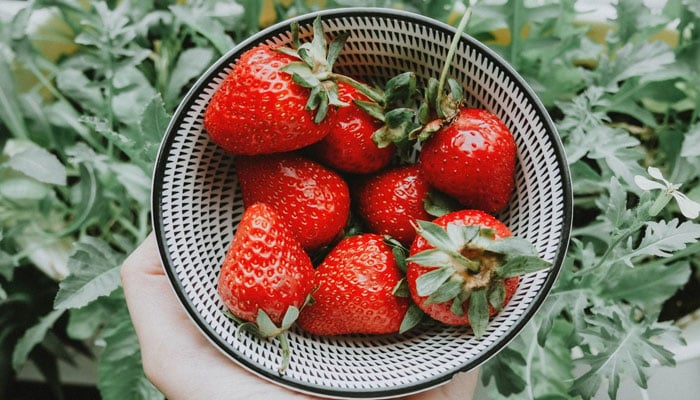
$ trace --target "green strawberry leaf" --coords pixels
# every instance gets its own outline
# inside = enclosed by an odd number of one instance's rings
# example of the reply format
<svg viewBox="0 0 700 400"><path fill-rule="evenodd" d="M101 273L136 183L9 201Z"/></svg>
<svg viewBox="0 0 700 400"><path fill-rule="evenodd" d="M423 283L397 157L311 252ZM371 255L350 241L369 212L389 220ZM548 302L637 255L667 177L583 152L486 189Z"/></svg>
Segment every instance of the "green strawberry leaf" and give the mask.
<svg viewBox="0 0 700 400"><path fill-rule="evenodd" d="M550 267L552 264L536 256L514 256L512 257L506 257L505 261L497 269L496 274L502 278L508 278L523 275L541 270Z"/></svg>
<svg viewBox="0 0 700 400"><path fill-rule="evenodd" d="M453 260L451 256L445 252L435 249L429 249L417 253L407 258L407 261L416 263L424 266L433 267L443 267L448 268L453 266Z"/></svg>
<svg viewBox="0 0 700 400"><path fill-rule="evenodd" d="M489 311L488 306L487 293L485 289L479 289L472 292L469 299L468 314L469 321L476 337L481 338L486 331L489 319Z"/></svg>
<svg viewBox="0 0 700 400"><path fill-rule="evenodd" d="M266 312L260 307L256 319L256 323L258 328L259 336L266 338L276 337L282 330L274 323Z"/></svg>
<svg viewBox="0 0 700 400"><path fill-rule="evenodd" d="M537 252L532 243L524 239L512 236L489 242L485 247L485 250L496 253L509 255L530 256L536 256Z"/></svg>
<svg viewBox="0 0 700 400"><path fill-rule="evenodd" d="M430 271L420 276L416 280L416 289L419 296L429 296L436 292L454 273L453 269L449 267L442 267Z"/></svg>
<svg viewBox="0 0 700 400"><path fill-rule="evenodd" d="M432 222L419 220L417 223L419 227L418 230L418 234L428 241L434 247L439 250L456 253L461 250L460 243L455 243L451 237L448 234L444 228ZM416 256L414 254L411 258Z"/></svg>
<svg viewBox="0 0 700 400"><path fill-rule="evenodd" d="M405 278L403 278L399 280L399 281L395 286L392 291L392 294L395 296L404 298L408 298L410 297L410 293L407 281Z"/></svg>
<svg viewBox="0 0 700 400"><path fill-rule="evenodd" d="M431 190L428 194L428 197L423 201L423 205L427 213L435 217L439 217L447 214L451 212L456 211L461 208L458 202L449 196L435 190Z"/></svg>
<svg viewBox="0 0 700 400"><path fill-rule="evenodd" d="M448 280L445 282L426 299L425 304L436 304L445 302L450 301L454 299L462 292L463 288L463 283L459 280Z"/></svg>
<svg viewBox="0 0 700 400"><path fill-rule="evenodd" d="M328 48L327 63L330 68L334 65L344 46L347 39L350 35L348 32L343 32L334 38L331 42Z"/></svg>
<svg viewBox="0 0 700 400"><path fill-rule="evenodd" d="M368 114L372 117L380 121L385 122L384 109L379 105L375 102L371 101L359 100L353 100L354 103L362 110ZM372 136L376 143L377 139L383 135L377 134Z"/></svg>
<svg viewBox="0 0 700 400"><path fill-rule="evenodd" d="M408 71L400 74L393 77L386 83L383 103L385 107L392 108L396 107L400 108L412 106L413 100L417 93L416 73Z"/></svg>
<svg viewBox="0 0 700 400"><path fill-rule="evenodd" d="M297 307L289 306L283 318L281 325L281 330L286 330L290 328L298 318L300 311Z"/></svg>
<svg viewBox="0 0 700 400"><path fill-rule="evenodd" d="M499 312L502 308L505 300L506 294L506 290L504 282L502 280L498 279L491 284L488 290L488 301L491 306Z"/></svg>
<svg viewBox="0 0 700 400"><path fill-rule="evenodd" d="M471 294L471 290L466 290L461 292L456 298L452 300L450 307L451 312L458 316L464 316L464 302L468 300Z"/></svg>
<svg viewBox="0 0 700 400"><path fill-rule="evenodd" d="M415 304L410 304L410 305L403 319L399 329L399 333L403 334L416 326L422 321L426 314Z"/></svg>

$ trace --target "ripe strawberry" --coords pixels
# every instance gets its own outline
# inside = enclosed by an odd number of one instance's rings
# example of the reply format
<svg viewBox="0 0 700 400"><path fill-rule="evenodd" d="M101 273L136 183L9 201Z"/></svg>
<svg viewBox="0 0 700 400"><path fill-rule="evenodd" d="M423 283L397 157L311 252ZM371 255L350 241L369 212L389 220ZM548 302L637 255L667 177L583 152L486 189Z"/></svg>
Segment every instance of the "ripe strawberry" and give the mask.
<svg viewBox="0 0 700 400"><path fill-rule="evenodd" d="M471 325L477 338L482 336L486 329L489 318L506 305L518 287L519 275L536 271L549 266L547 262L538 257L535 249L529 242L513 237L509 229L501 222L492 216L480 210L460 210L437 218L432 222L420 222L419 234L411 245L406 277L410 293L416 305L432 318L444 323L454 325Z"/></svg>
<svg viewBox="0 0 700 400"><path fill-rule="evenodd" d="M334 123L334 110L330 109L330 116L317 124L311 111L306 109L309 93L309 89L295 83L290 75L280 70L284 66L296 60L292 57L276 51L268 45L259 45L243 54L213 96L204 113L204 126L211 139L229 153L250 155L289 151L304 147L321 139L329 132Z"/></svg>
<svg viewBox="0 0 700 400"><path fill-rule="evenodd" d="M408 298L395 296L392 292L402 277L391 247L383 241L382 236L374 234L363 234L345 238L330 252L316 270L318 288L313 294L314 301L302 310L298 320L298 325L307 332L317 335L371 334L385 334L398 332L410 302Z"/></svg>
<svg viewBox="0 0 700 400"><path fill-rule="evenodd" d="M263 312L276 324L281 324L290 308L301 309L314 286L314 271L311 261L298 242L288 231L279 217L271 207L258 202L246 208L223 261L218 283L218 292L225 306L237 317L243 320L254 322L259 318L259 313Z"/></svg>
<svg viewBox="0 0 700 400"><path fill-rule="evenodd" d="M212 97L204 115L204 126L213 141L229 152L235 154L252 155L291 151L307 146L323 138L335 123L336 106L347 105L338 100L336 84L332 78L332 65L348 35L339 35L329 48L324 39L320 17L314 21L314 37L312 42L300 45L298 41L298 25L292 24L295 49L261 44L243 53Z"/></svg>
<svg viewBox="0 0 700 400"><path fill-rule="evenodd" d="M371 232L390 236L406 246L410 245L416 234L414 225L416 220L431 220L432 216L426 212L424 204L429 195L430 187L424 178L418 165L411 164L390 169L368 178L360 183L356 191L356 197L359 216L365 221Z"/></svg>
<svg viewBox="0 0 700 400"><path fill-rule="evenodd" d="M344 172L360 174L365 174L375 172L387 166L390 162L395 152L394 144L381 148L372 140L372 135L382 126L382 122L372 117L353 102L355 100L368 101L367 97L360 93L356 88L341 82L338 86L339 99L349 105L338 110L335 124L327 135L320 141L312 145L309 149L314 158L331 167Z"/></svg>
<svg viewBox="0 0 700 400"><path fill-rule="evenodd" d="M492 213L500 212L507 204L515 186L516 145L512 134L499 118L486 110L473 108L461 108L453 120L435 132L423 143L419 157L419 161L426 180L437 189L455 198L465 207L479 209Z"/></svg>
<svg viewBox="0 0 700 400"><path fill-rule="evenodd" d="M350 201L348 185L338 174L315 162L291 153L281 153L263 156L238 156L235 161L244 205L249 206L258 202L263 202L273 207L289 231L301 244L305 250L312 251L329 244L341 234L349 215Z"/></svg>

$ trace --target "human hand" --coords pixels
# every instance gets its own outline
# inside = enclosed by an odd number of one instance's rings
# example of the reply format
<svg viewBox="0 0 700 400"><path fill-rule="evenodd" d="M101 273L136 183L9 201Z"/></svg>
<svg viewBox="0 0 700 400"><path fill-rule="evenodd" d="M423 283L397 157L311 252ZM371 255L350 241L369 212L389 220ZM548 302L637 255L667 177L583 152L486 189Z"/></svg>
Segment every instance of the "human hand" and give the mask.
<svg viewBox="0 0 700 400"><path fill-rule="evenodd" d="M162 267L158 252L155 236L151 234L125 261L120 272L127 304L140 344L144 371L149 380L170 400L190 399L233 399L264 398L268 400L319 399L315 397L294 392L267 381L249 372L227 357L210 343L187 316L174 293ZM405 400L467 400L471 398L476 384L476 372L457 374L450 382L437 388L405 398Z"/></svg>

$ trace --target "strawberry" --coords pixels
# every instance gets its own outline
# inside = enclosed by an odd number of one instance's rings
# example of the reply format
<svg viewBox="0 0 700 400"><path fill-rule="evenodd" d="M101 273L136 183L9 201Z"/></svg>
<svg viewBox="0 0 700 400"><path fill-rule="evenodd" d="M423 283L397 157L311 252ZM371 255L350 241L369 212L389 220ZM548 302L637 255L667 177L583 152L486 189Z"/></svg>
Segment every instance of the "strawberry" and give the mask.
<svg viewBox="0 0 700 400"><path fill-rule="evenodd" d="M272 208L262 203L258 203L246 208L223 261L218 282L218 292L223 303L233 316L248 323L244 325L264 337L280 337L284 352L287 356L283 361L282 370L286 367L288 361L288 351L285 347L286 342L281 336L294 322L314 286L314 270L311 261L298 242L288 231L279 217Z"/></svg>
<svg viewBox="0 0 700 400"><path fill-rule="evenodd" d="M275 210L291 233L301 244L305 250L312 251L329 244L341 234L348 219L350 206L349 190L347 184L338 174L316 162L292 153L282 153L263 156L240 156L235 158L235 163L244 205L249 206L258 202L266 203Z"/></svg>
<svg viewBox="0 0 700 400"><path fill-rule="evenodd" d="M461 108L453 120L435 132L423 143L419 157L419 162L426 180L437 189L453 197L466 207L479 209L492 213L500 212L507 204L515 186L516 145L513 135L498 117L484 109L470 108Z"/></svg>
<svg viewBox="0 0 700 400"><path fill-rule="evenodd" d="M420 221L417 235L410 248L406 277L410 294L416 305L432 318L449 325L471 325L477 338L485 333L489 319L507 304L517 289L520 275L548 267L549 263L539 258L533 246L525 240L514 237L504 224L491 215L479 210L468 209L449 213L430 222Z"/></svg>
<svg viewBox="0 0 700 400"><path fill-rule="evenodd" d="M401 279L402 275L391 247L383 240L382 236L374 234L363 234L345 238L333 248L316 270L318 288L313 294L313 302L303 309L298 320L299 327L311 334L320 335L368 334L386 334L398 332L410 302L408 298L395 296L392 292Z"/></svg>
<svg viewBox="0 0 700 400"><path fill-rule="evenodd" d="M382 122L372 117L352 101L368 101L368 98L352 86L341 81L338 85L339 100L349 105L338 110L335 124L324 138L310 147L310 151L316 159L333 168L345 172L359 174L365 174L375 172L387 166L393 158L395 151L394 144L381 148L372 140L372 135L382 126Z"/></svg>
<svg viewBox="0 0 700 400"><path fill-rule="evenodd" d="M428 199L430 187L422 175L420 166L413 164L392 168L364 180L357 186L355 197L357 201L358 214L365 222L371 232L390 236L406 246L410 245L416 234L414 224L416 220L429 220L433 218L425 209L424 202Z"/></svg>
<svg viewBox="0 0 700 400"><path fill-rule="evenodd" d="M204 126L212 141L228 152L235 154L252 155L291 151L307 146L323 138L335 123L336 107L346 105L337 99L337 85L330 78L332 65L347 35L342 35L335 39L329 50L324 39L320 19L314 21L314 37L312 43L298 44L298 26L292 25L296 50L262 44L244 52L214 94L204 113Z"/></svg>

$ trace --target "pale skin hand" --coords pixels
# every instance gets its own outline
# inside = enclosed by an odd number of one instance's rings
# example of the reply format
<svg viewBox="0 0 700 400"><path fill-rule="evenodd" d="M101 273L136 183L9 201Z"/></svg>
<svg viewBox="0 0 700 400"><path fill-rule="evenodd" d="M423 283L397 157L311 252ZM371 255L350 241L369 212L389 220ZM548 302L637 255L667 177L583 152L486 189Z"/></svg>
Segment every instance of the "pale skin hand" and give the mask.
<svg viewBox="0 0 700 400"><path fill-rule="evenodd" d="M247 399L264 398L268 400L313 399L319 398L294 392L264 380L243 369L224 355L210 343L196 327L185 313L174 293L160 263L155 237L152 233L127 259L122 266L121 275L128 308L140 343L145 374L158 389L170 400L211 399ZM435 389L404 398L404 400L471 400L476 382L476 372L457 374L450 382Z"/></svg>

